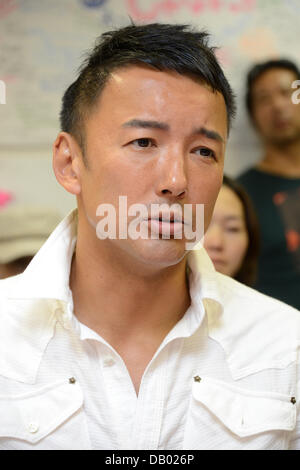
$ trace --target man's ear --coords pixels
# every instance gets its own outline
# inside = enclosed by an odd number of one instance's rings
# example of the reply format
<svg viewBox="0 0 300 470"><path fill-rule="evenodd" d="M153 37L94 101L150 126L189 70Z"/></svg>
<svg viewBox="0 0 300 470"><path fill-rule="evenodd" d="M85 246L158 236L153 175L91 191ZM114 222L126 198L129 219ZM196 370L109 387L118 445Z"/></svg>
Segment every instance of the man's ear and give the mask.
<svg viewBox="0 0 300 470"><path fill-rule="evenodd" d="M74 195L78 195L81 191L80 174L82 159L80 148L74 138L68 133L64 132L60 132L57 137L53 145L53 168L56 178L60 185L64 187L69 192Z"/></svg>

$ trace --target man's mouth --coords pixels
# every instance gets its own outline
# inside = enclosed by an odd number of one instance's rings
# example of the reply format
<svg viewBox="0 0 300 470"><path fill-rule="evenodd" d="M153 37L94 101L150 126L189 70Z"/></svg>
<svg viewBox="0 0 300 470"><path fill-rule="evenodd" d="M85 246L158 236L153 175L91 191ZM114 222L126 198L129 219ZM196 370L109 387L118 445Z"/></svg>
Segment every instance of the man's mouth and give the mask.
<svg viewBox="0 0 300 470"><path fill-rule="evenodd" d="M151 214L148 218L148 220L158 220L159 222L170 223L179 223L184 224L184 218L182 214L181 213L167 212L160 212L156 214Z"/></svg>
<svg viewBox="0 0 300 470"><path fill-rule="evenodd" d="M156 216L148 218L148 222L151 233L160 235L165 236L173 236L177 235L182 234L183 230L184 222L182 218L174 215L168 216Z"/></svg>
<svg viewBox="0 0 300 470"><path fill-rule="evenodd" d="M160 217L149 217L148 220L158 220L159 222L172 223L179 223L184 224L184 221L181 219L173 217L168 218Z"/></svg>

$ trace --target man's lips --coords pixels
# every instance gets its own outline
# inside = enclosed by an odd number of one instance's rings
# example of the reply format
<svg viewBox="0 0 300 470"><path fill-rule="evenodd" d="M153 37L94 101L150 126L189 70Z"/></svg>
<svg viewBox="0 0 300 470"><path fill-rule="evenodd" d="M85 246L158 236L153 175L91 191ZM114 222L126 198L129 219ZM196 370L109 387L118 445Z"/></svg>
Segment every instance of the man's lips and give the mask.
<svg viewBox="0 0 300 470"><path fill-rule="evenodd" d="M172 218L154 217L148 217L148 220L151 221L157 221L165 223L179 223L184 224L184 221L180 218Z"/></svg>
<svg viewBox="0 0 300 470"><path fill-rule="evenodd" d="M150 215L149 214L148 220L158 220L162 222L176 223L174 222L176 222L185 224L184 223L184 219L183 214L179 213L170 212L163 213L165 212L160 212L156 214L155 213Z"/></svg>
<svg viewBox="0 0 300 470"><path fill-rule="evenodd" d="M181 220L174 218L176 219L170 220L168 217L167 219L161 218L157 218L149 217L148 220L148 225L151 232L151 233L165 235L169 235L182 234L183 230L184 222Z"/></svg>

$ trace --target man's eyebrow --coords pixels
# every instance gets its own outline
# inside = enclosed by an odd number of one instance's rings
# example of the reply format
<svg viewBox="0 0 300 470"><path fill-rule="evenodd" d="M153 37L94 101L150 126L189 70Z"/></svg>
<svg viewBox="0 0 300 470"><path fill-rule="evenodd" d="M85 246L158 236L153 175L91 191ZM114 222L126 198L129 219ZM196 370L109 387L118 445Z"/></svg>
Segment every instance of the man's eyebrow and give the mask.
<svg viewBox="0 0 300 470"><path fill-rule="evenodd" d="M147 120L133 119L131 120L126 122L121 126L124 127L147 128L150 128L164 130L169 130L170 128L168 124L162 122L151 120Z"/></svg>
<svg viewBox="0 0 300 470"><path fill-rule="evenodd" d="M147 128L157 129L162 130L170 130L170 126L166 123L152 120L147 120L133 119L126 122L121 126L124 127ZM193 134L200 134L205 136L210 139L219 141L224 143L224 141L220 134L214 131L202 127L194 130Z"/></svg>
<svg viewBox="0 0 300 470"><path fill-rule="evenodd" d="M210 130L206 128L202 127L195 129L193 133L196 134L204 135L206 137L213 140L219 141L223 143L224 143L224 139L222 137L218 132Z"/></svg>

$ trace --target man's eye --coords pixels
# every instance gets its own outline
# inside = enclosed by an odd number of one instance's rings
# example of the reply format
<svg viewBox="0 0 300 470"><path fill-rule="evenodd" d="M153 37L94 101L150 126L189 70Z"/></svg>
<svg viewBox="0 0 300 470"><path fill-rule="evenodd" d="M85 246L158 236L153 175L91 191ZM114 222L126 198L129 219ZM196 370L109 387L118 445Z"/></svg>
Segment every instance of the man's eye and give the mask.
<svg viewBox="0 0 300 470"><path fill-rule="evenodd" d="M132 142L132 143L135 147L148 148L152 146L153 144L152 140L148 138L139 138L141 139L137 139L133 141Z"/></svg>
<svg viewBox="0 0 300 470"><path fill-rule="evenodd" d="M196 149L196 151L195 151L197 154L202 156L205 157L215 158L215 152L210 149L205 147L201 147L201 148Z"/></svg>

